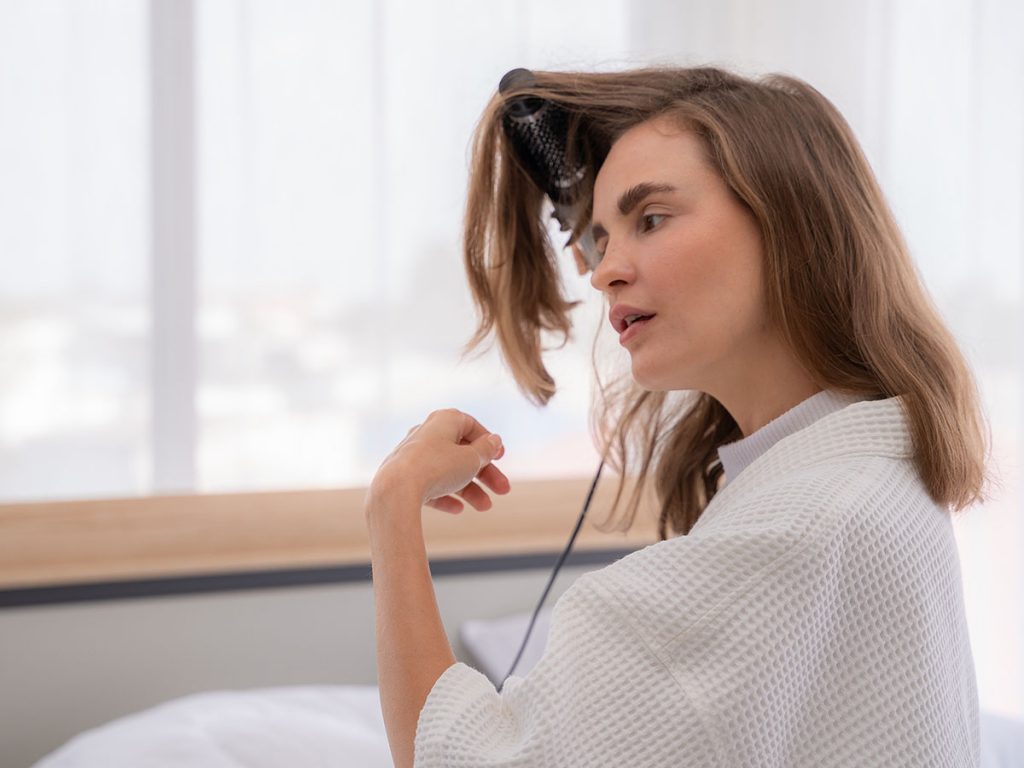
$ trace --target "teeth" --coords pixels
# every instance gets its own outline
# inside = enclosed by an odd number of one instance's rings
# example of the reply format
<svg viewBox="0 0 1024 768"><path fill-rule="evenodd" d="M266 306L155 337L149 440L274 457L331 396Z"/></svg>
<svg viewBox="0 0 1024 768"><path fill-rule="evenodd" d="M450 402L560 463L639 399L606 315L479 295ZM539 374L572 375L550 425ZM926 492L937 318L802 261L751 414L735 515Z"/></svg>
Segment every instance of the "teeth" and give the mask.
<svg viewBox="0 0 1024 768"><path fill-rule="evenodd" d="M632 314L634 315L629 315L625 317L626 326L628 327L633 324L636 320L645 316L637 314Z"/></svg>

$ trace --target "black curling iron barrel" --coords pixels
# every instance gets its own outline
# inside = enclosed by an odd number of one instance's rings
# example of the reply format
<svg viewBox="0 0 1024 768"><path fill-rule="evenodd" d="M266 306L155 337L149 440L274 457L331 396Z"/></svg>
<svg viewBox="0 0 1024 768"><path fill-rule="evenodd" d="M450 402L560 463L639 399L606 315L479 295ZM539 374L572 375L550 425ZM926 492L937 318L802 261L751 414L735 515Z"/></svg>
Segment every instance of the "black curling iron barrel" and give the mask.
<svg viewBox="0 0 1024 768"><path fill-rule="evenodd" d="M574 158L570 158L567 149L568 114L562 106L552 101L527 94L510 97L506 104L502 120L503 128L520 162L536 185L548 196L554 207L553 215L559 222L561 231L574 231L583 211L582 183L586 175L587 167ZM536 84L536 78L529 69L517 68L505 73L499 84L499 93L510 94L516 90ZM596 268L598 258L589 225L576 242L582 252L588 267L592 270ZM572 235L565 245L573 244Z"/></svg>

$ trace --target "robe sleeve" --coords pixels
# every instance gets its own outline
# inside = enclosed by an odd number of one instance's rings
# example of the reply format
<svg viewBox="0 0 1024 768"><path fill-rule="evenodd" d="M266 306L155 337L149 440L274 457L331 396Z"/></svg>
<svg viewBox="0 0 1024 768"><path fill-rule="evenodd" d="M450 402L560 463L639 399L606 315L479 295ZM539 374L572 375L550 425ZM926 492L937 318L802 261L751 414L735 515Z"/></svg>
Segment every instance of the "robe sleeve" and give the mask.
<svg viewBox="0 0 1024 768"><path fill-rule="evenodd" d="M451 666L438 679L428 695L416 727L414 768L520 767L662 765L710 767L720 765L719 752L680 683L648 647L630 623L620 603L584 574L562 595L553 610L551 628L544 655L525 677L511 676L500 693L485 675L461 661Z"/></svg>

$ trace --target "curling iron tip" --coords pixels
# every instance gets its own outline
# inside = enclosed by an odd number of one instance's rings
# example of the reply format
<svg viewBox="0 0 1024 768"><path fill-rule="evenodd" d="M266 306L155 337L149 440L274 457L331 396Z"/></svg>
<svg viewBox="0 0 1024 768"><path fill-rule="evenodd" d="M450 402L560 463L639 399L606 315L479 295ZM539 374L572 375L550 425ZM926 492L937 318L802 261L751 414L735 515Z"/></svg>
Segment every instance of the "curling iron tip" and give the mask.
<svg viewBox="0 0 1024 768"><path fill-rule="evenodd" d="M536 80L533 74L529 69L523 68L516 68L507 72L501 79L499 85L499 92L504 93L513 88L521 86L526 86L535 84Z"/></svg>

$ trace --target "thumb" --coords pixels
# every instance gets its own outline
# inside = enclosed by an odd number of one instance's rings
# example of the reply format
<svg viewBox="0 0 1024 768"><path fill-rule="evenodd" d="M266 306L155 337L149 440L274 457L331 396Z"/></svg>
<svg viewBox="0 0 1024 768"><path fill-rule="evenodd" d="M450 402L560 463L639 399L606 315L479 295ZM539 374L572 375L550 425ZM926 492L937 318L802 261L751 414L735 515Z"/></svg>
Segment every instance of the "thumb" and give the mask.
<svg viewBox="0 0 1024 768"><path fill-rule="evenodd" d="M481 459L481 467L491 462L502 450L502 442L499 435L491 433L487 435L482 436L472 443Z"/></svg>

